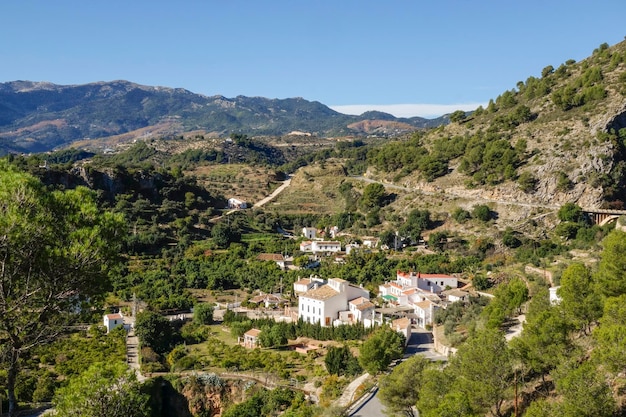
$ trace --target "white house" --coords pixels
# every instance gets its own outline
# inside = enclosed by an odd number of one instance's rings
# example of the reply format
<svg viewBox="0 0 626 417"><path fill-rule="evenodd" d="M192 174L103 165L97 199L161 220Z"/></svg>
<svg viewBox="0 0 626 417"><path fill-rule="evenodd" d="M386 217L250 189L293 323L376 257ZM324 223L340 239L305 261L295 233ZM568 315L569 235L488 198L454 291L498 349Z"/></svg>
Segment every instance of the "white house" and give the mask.
<svg viewBox="0 0 626 417"><path fill-rule="evenodd" d="M340 318L340 312L350 311L349 305L349 301L362 297L369 300L369 292L362 288L351 285L345 280L337 278L333 278L323 285L316 285L305 293L299 296L298 318L310 323L319 323L323 326L330 326Z"/></svg>
<svg viewBox="0 0 626 417"><path fill-rule="evenodd" d="M364 239L363 240L363 246L369 248L375 248L379 246L379 243L381 241L377 238L366 238Z"/></svg>
<svg viewBox="0 0 626 417"><path fill-rule="evenodd" d="M124 326L124 322L122 313L120 312L118 313L108 314L104 315L103 319L103 323L106 328L108 333L114 329L121 326Z"/></svg>
<svg viewBox="0 0 626 417"><path fill-rule="evenodd" d="M259 336L261 332L261 330L253 328L244 333L243 338L243 343L244 347L251 349L255 348L259 346Z"/></svg>
<svg viewBox="0 0 626 417"><path fill-rule="evenodd" d="M373 320L375 306L368 298L362 297L357 298L349 301L349 310L352 315L353 320L356 322L362 322L366 319Z"/></svg>
<svg viewBox="0 0 626 417"><path fill-rule="evenodd" d="M233 197L228 199L228 208L231 209L245 209L247 208L247 204L246 202L236 198Z"/></svg>
<svg viewBox="0 0 626 417"><path fill-rule="evenodd" d="M423 328L429 325L433 325L434 315L435 310L439 307L434 303L428 300L424 300L415 304L415 308L414 312L417 317L417 325Z"/></svg>
<svg viewBox="0 0 626 417"><path fill-rule="evenodd" d="M560 286L556 286L558 287L550 287L549 290L549 296L550 304L553 305L559 305L562 300L558 293Z"/></svg>
<svg viewBox="0 0 626 417"><path fill-rule="evenodd" d="M302 231L302 235L306 238L311 240L316 238L316 228L310 227L303 227Z"/></svg>
<svg viewBox="0 0 626 417"><path fill-rule="evenodd" d="M350 253L354 250L355 250L359 248L359 245L355 243L350 243L345 246L345 251L346 255L352 254Z"/></svg>
<svg viewBox="0 0 626 417"><path fill-rule="evenodd" d="M282 254L266 253L262 253L258 255L256 259L262 261L272 261L276 263L278 267L284 270L286 266L285 259L283 255Z"/></svg>
<svg viewBox="0 0 626 417"><path fill-rule="evenodd" d="M450 303L459 302L465 302L469 301L469 293L465 291L458 289L452 289L444 291L441 293Z"/></svg>
<svg viewBox="0 0 626 417"><path fill-rule="evenodd" d="M391 326L395 331L404 335L405 339L405 346L407 345L411 336L411 322L409 318L405 317L391 321Z"/></svg>
<svg viewBox="0 0 626 417"><path fill-rule="evenodd" d="M320 253L335 253L341 251L341 242L335 241L304 241L300 243L300 251L305 252Z"/></svg>
<svg viewBox="0 0 626 417"><path fill-rule="evenodd" d="M443 274L423 274L417 273L417 287L423 290L435 293L440 293L447 289L453 289L458 287L458 279L452 276Z"/></svg>
<svg viewBox="0 0 626 417"><path fill-rule="evenodd" d="M312 251L315 253L320 252L324 252L335 253L341 251L341 243L337 241L313 241L313 246Z"/></svg>

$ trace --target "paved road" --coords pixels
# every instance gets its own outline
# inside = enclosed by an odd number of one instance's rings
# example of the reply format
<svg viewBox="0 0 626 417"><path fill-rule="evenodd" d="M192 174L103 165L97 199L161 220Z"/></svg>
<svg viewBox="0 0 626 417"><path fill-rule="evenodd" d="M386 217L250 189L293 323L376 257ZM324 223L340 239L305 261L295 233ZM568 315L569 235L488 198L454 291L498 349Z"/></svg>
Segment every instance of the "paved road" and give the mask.
<svg viewBox="0 0 626 417"><path fill-rule="evenodd" d="M405 359L417 354L424 356L434 361L441 360L446 361L448 356L442 355L435 351L433 342L432 333L421 329L413 329L409 342L405 351ZM378 388L356 405L354 409L349 415L351 417L388 417L384 412L385 408L380 402L377 396Z"/></svg>

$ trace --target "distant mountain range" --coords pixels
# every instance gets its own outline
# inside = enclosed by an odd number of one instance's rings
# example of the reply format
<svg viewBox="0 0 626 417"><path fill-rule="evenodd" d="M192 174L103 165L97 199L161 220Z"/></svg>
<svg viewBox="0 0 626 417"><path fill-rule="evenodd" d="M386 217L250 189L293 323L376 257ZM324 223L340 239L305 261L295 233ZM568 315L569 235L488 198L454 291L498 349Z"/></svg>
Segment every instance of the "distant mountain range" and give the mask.
<svg viewBox="0 0 626 417"><path fill-rule="evenodd" d="M14 81L0 84L0 152L40 152L63 147L78 141L123 137L127 139L151 136L167 137L192 132L224 137L232 133L241 133L253 136L279 136L298 131L322 137L349 135L393 135L417 129L437 126L448 122L448 118L426 119L418 117L398 118L386 113L371 111L356 117L339 113L320 103L299 98L277 99L239 96L232 98L196 94L184 89L145 86L126 81L99 82L82 85L58 85L46 82Z"/></svg>

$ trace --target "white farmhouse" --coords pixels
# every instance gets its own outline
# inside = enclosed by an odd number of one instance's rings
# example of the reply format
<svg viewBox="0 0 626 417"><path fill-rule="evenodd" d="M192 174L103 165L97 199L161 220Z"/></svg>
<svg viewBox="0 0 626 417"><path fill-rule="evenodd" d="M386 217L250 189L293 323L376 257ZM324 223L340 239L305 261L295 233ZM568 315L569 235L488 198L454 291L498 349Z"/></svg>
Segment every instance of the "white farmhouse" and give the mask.
<svg viewBox="0 0 626 417"><path fill-rule="evenodd" d="M321 253L336 253L341 251L341 242L335 241L304 241L300 243L300 251L304 252Z"/></svg>
<svg viewBox="0 0 626 417"><path fill-rule="evenodd" d="M231 209L246 209L248 204L244 201L233 197L228 199L228 208Z"/></svg>
<svg viewBox="0 0 626 417"><path fill-rule="evenodd" d="M106 328L107 332L108 333L114 329L116 328L124 325L124 322L122 313L120 312L121 313L106 314L103 318L103 323Z"/></svg>
<svg viewBox="0 0 626 417"><path fill-rule="evenodd" d="M340 319L340 312L350 311L349 302L361 297L369 300L369 292L362 288L351 285L345 280L337 278L333 278L328 280L327 284L321 285L315 284L313 288L299 296L298 318L310 323L319 323L323 326L330 326Z"/></svg>
<svg viewBox="0 0 626 417"><path fill-rule="evenodd" d="M465 291L458 289L451 289L449 290L443 291L441 295L442 295L446 298L448 302L452 303L457 302L468 302L469 300L469 293Z"/></svg>
<svg viewBox="0 0 626 417"><path fill-rule="evenodd" d="M310 227L303 227L302 231L302 235L306 238L311 240L316 238L316 232L317 232L316 228Z"/></svg>

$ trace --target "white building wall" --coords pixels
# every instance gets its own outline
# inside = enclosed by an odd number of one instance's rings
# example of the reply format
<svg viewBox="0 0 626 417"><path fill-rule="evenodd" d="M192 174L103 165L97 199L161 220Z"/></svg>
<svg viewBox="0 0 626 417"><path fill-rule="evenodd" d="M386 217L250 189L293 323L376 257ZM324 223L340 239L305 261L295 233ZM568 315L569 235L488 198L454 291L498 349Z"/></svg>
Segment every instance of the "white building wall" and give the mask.
<svg viewBox="0 0 626 417"><path fill-rule="evenodd" d="M447 287L454 288L458 288L458 282L457 278L451 277L443 277L441 278L420 278L418 281L418 288L426 291L438 293L444 291Z"/></svg>
<svg viewBox="0 0 626 417"><path fill-rule="evenodd" d="M348 310L348 300L344 292L339 294L324 301L322 309L323 314L320 322L322 326L330 325L333 321L339 317L339 312L342 311ZM329 321L327 323L327 317Z"/></svg>

